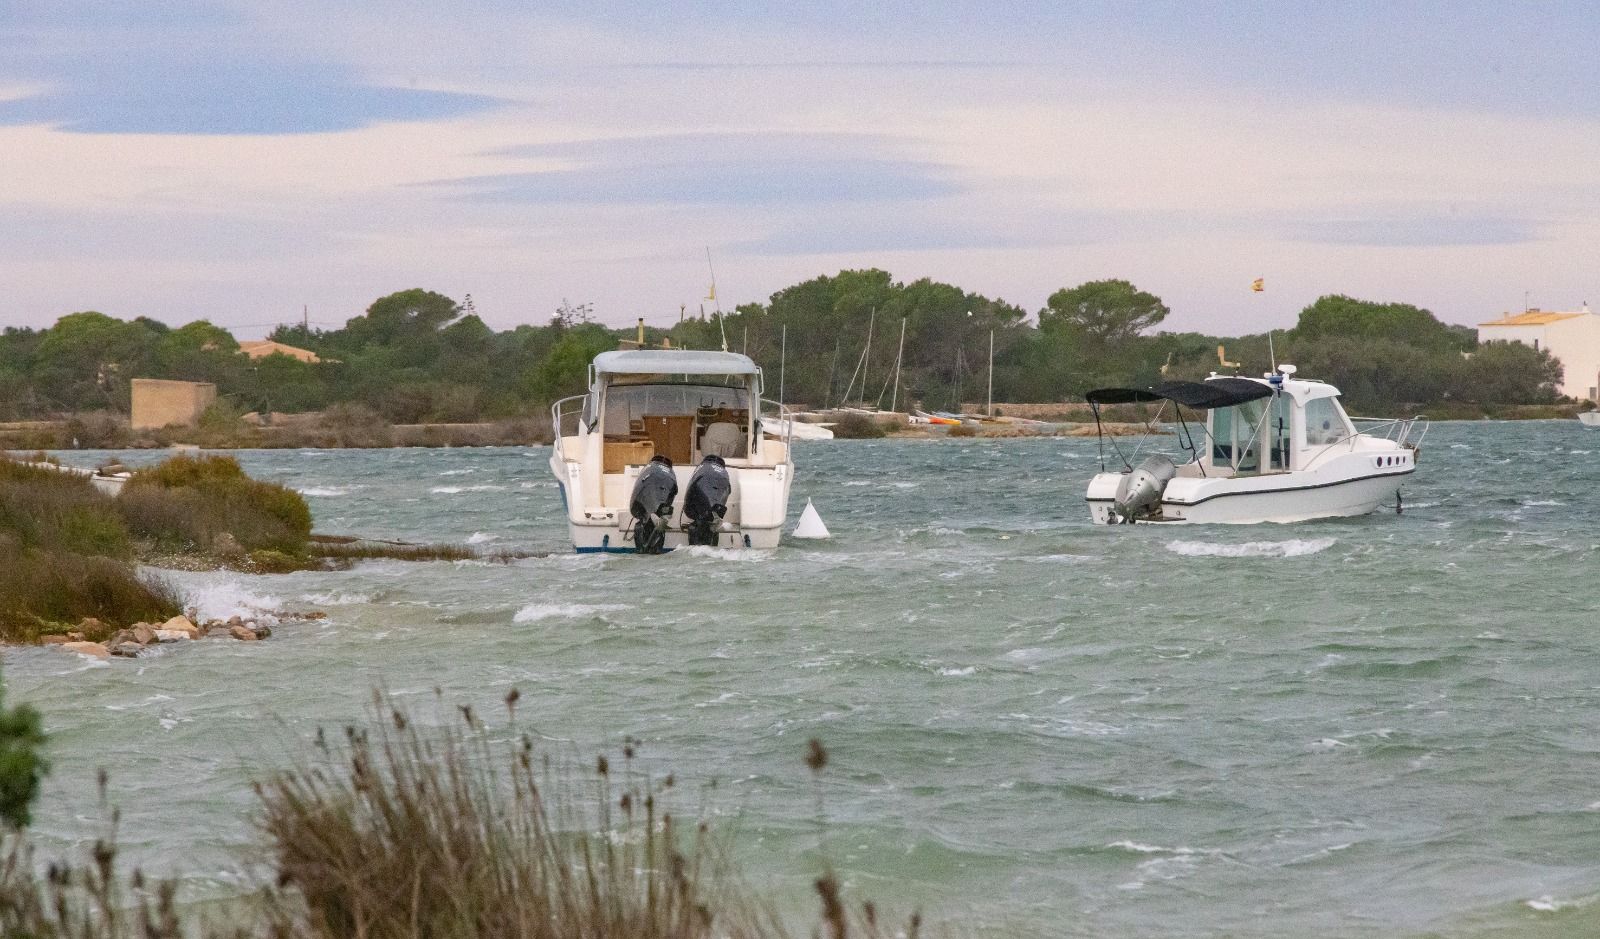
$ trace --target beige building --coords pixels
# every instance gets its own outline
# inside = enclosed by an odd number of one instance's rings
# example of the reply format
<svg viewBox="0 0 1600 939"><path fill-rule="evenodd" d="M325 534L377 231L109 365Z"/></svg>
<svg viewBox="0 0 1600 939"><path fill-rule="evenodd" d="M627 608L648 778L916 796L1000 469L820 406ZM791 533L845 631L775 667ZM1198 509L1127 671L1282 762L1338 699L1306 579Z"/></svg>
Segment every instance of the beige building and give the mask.
<svg viewBox="0 0 1600 939"><path fill-rule="evenodd" d="M1561 394L1578 399L1600 400L1600 318L1585 306L1581 311L1561 312L1533 309L1522 313L1508 314L1497 320L1479 324L1477 334L1480 342L1504 341L1519 342L1547 351L1563 365L1563 382L1557 387Z"/></svg>
<svg viewBox="0 0 1600 939"><path fill-rule="evenodd" d="M317 355L309 350L291 346L271 340L245 340L238 343L240 351L252 359L260 359L273 354L282 354L306 363L317 363L321 360Z"/></svg>
<svg viewBox="0 0 1600 939"><path fill-rule="evenodd" d="M215 384L151 379L134 379L131 384L131 426L134 430L155 429L172 425L188 426L197 423L203 412L217 400L217 390Z"/></svg>

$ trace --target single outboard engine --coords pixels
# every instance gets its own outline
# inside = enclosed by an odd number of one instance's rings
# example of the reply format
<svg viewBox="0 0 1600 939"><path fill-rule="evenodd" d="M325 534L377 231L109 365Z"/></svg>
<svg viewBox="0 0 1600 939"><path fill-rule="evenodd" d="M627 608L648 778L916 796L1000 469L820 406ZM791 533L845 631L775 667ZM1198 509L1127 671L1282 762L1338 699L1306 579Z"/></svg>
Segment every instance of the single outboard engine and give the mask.
<svg viewBox="0 0 1600 939"><path fill-rule="evenodd" d="M728 498L731 490L731 480L724 461L720 456L706 455L690 479L684 505L684 513L688 521L688 544L716 546L718 522L726 515Z"/></svg>
<svg viewBox="0 0 1600 939"><path fill-rule="evenodd" d="M1120 480L1114 503L1116 513L1125 523L1132 523L1140 518L1154 515L1158 510L1165 487L1177 474L1177 467L1169 458L1159 455L1152 455Z"/></svg>
<svg viewBox="0 0 1600 939"><path fill-rule="evenodd" d="M641 553L656 554L662 550L678 487L671 460L664 455L657 455L641 469L634 486L630 502L630 512L634 520L633 536L636 549Z"/></svg>

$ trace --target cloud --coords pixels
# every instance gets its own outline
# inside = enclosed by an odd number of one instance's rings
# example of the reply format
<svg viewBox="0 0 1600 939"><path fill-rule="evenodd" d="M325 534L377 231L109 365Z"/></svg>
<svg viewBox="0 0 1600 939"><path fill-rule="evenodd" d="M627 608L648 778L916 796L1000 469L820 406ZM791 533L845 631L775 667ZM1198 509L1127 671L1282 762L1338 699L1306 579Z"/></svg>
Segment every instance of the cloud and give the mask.
<svg viewBox="0 0 1600 939"><path fill-rule="evenodd" d="M1515 245L1544 240L1546 223L1532 219L1493 217L1464 217L1442 214L1429 216L1359 218L1292 221L1281 224L1282 236L1293 241L1318 244L1378 247L1425 247Z"/></svg>
<svg viewBox="0 0 1600 939"><path fill-rule="evenodd" d="M946 166L879 153L890 141L871 135L700 133L602 139L523 146L499 151L497 155L554 162L564 168L463 177L432 183L456 191L468 201L531 204L675 205L717 207L834 206L847 203L890 203L937 199L958 194L967 188Z"/></svg>
<svg viewBox="0 0 1600 939"><path fill-rule="evenodd" d="M275 41L247 18L190 6L104 4L100 12L67 4L62 11L46 5L34 7L0 33L0 81L28 89L0 101L0 125L44 124L75 132L110 134L285 134L339 131L383 122L436 120L483 110L503 103L489 96L390 85L365 79L344 62L308 56L300 47Z"/></svg>

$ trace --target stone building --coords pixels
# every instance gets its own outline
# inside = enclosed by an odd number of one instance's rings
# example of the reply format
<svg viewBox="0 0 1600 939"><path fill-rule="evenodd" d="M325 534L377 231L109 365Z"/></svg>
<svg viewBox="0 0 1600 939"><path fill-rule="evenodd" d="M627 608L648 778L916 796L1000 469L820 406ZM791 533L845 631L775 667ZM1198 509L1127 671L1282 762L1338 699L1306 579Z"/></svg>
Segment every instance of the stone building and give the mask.
<svg viewBox="0 0 1600 939"><path fill-rule="evenodd" d="M134 379L131 383L131 413L130 424L133 430L155 429L172 425L191 426L198 422L201 415L217 400L217 390L214 384L206 383L150 379Z"/></svg>

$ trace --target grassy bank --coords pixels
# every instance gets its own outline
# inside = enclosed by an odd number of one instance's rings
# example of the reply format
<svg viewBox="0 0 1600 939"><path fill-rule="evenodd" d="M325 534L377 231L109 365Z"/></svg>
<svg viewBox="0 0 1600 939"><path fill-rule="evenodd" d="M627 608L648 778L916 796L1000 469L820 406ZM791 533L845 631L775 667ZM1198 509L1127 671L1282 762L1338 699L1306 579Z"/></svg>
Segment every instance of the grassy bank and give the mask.
<svg viewBox="0 0 1600 939"><path fill-rule="evenodd" d="M506 720L493 728L464 706L456 720L420 720L376 695L371 719L331 735L321 734L300 767L268 777L256 786L258 842L250 853L267 868L258 893L215 910L222 924L176 902L176 885L123 869L117 858L114 826L83 859L54 859L46 866L30 854L25 837L11 836L0 876L0 934L41 939L245 939L349 939L472 939L567 939L776 939L796 935L917 937L918 917L888 923L871 904L850 900L826 865L816 879L817 919L798 932L775 913L776 902L738 877L723 837L708 818L680 815L674 777L653 775L636 763L636 743L586 769L563 768L516 726L517 691L506 695ZM819 802L827 752L816 741L795 756L795 770L818 776Z"/></svg>

